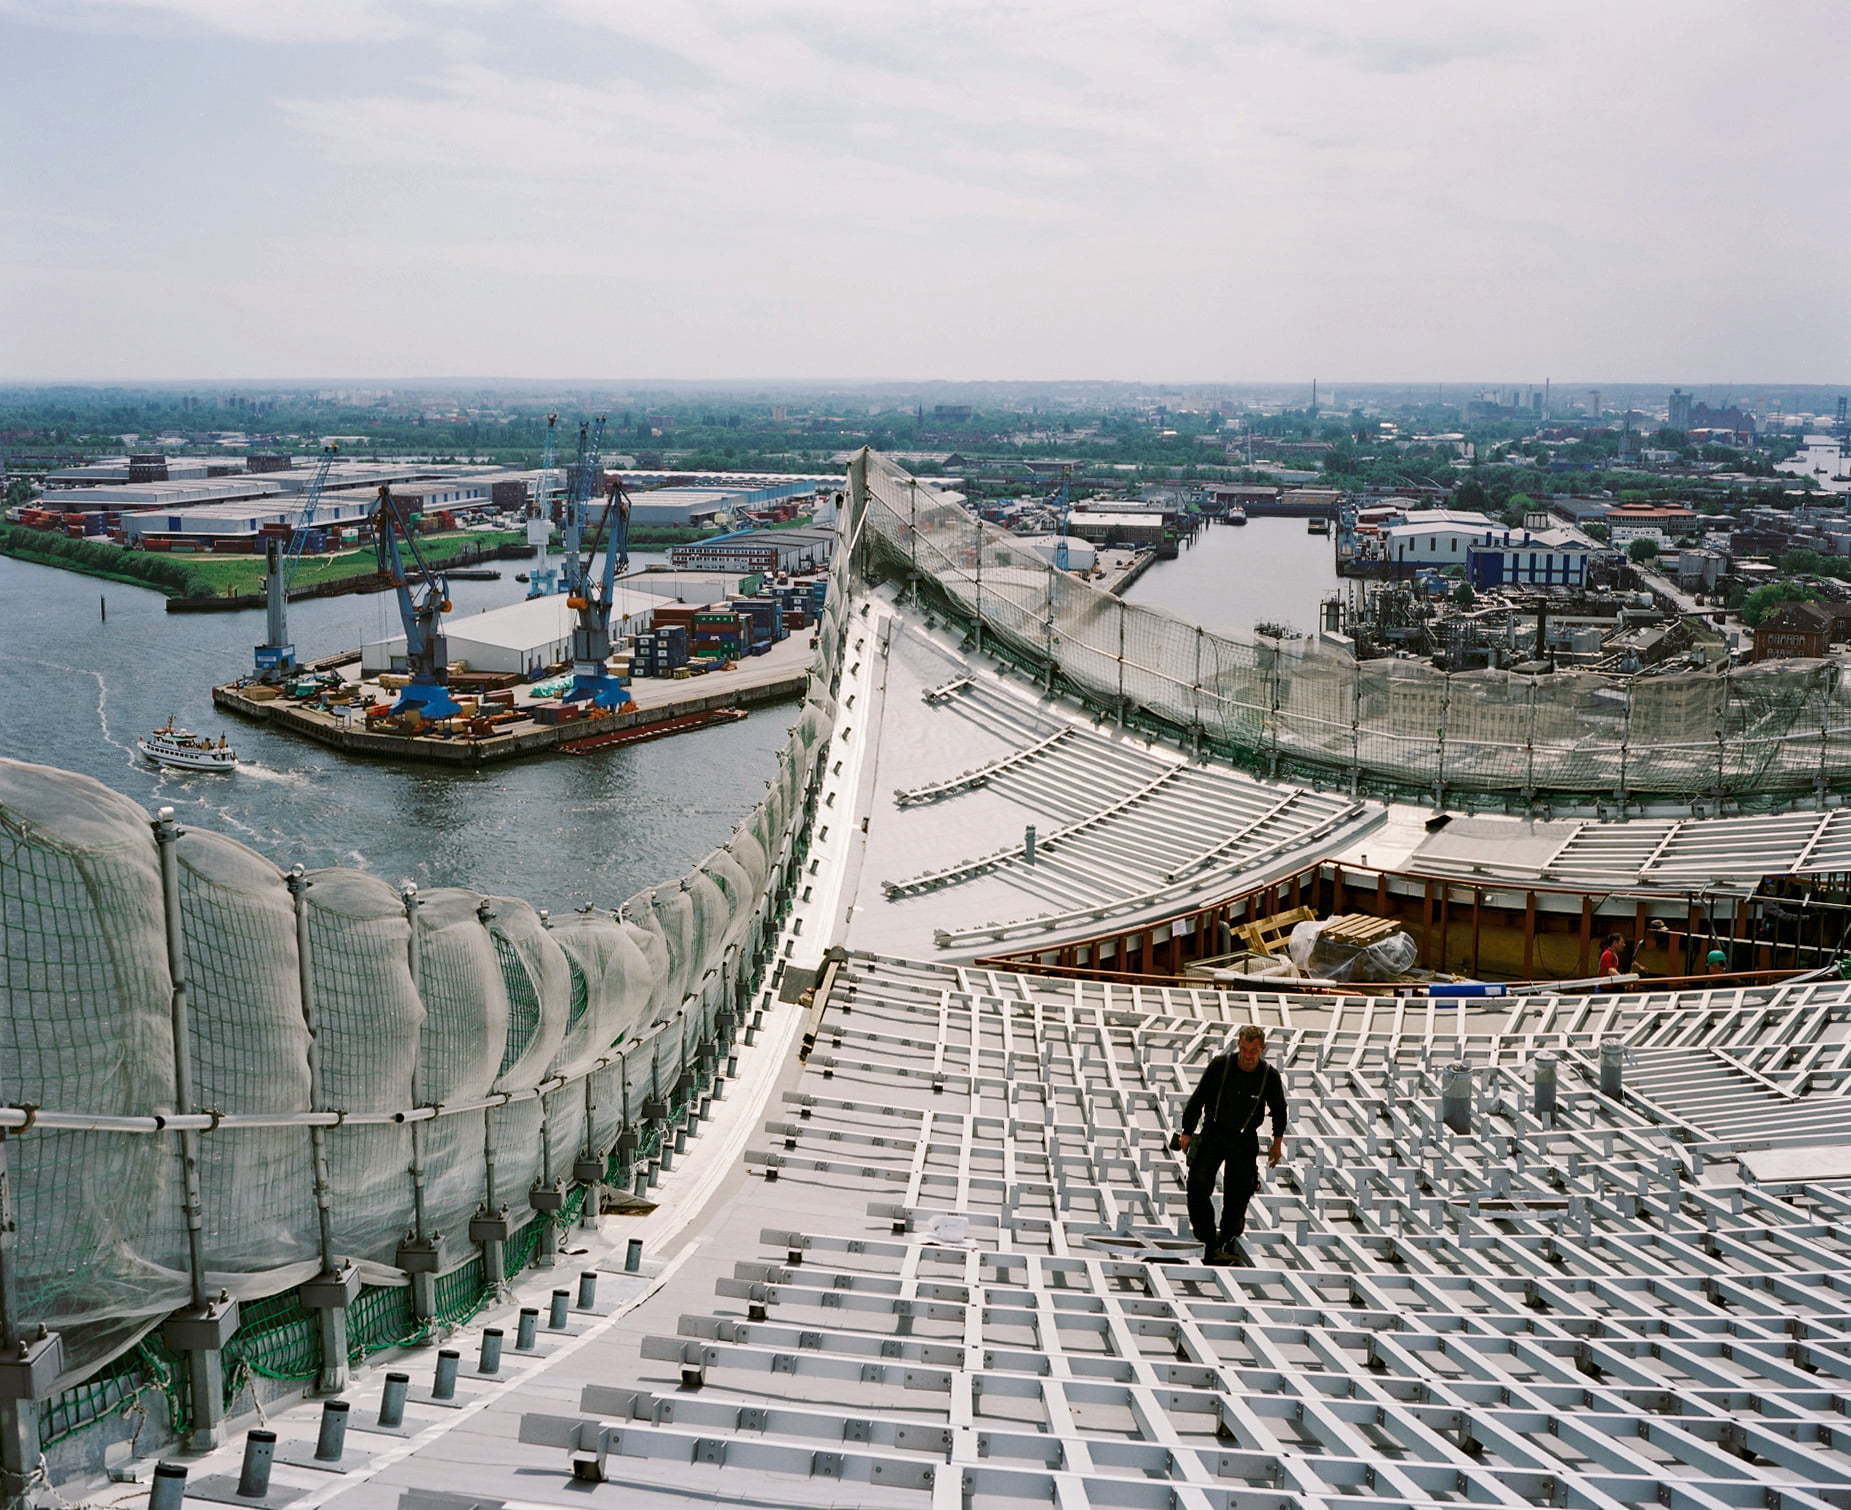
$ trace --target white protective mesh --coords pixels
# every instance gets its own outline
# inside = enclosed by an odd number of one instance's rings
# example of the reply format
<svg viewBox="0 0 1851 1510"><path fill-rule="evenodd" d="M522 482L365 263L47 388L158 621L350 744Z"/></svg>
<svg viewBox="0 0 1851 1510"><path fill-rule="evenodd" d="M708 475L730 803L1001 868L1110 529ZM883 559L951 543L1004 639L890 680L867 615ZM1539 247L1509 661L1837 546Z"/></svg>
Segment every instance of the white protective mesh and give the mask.
<svg viewBox="0 0 1851 1510"><path fill-rule="evenodd" d="M1069 575L974 516L958 498L927 490L884 458L870 453L852 469L850 525L870 566L900 571L944 594L962 615L981 621L997 648L1042 668L1051 663L1067 686L1099 704L1142 711L1181 732L1195 731L1238 762L1265 773L1410 795L1479 794L1482 801L1520 805L1557 798L1581 804L1622 794L1659 801L1715 801L1769 809L1810 801L1819 788L1851 785L1851 689L1836 662L1784 662L1631 679L1575 670L1534 678L1498 671L1448 673L1419 662L1356 659L1319 641L1249 642L1212 634L1145 605L1132 606Z"/></svg>
<svg viewBox="0 0 1851 1510"><path fill-rule="evenodd" d="M567 1179L582 1152L605 1158L622 1127L641 1118L646 1099L698 1091L692 1062L716 1043L716 1020L757 966L791 882L831 704L820 691L807 702L764 796L729 842L684 878L630 898L616 913L585 911L549 925L527 902L450 888L405 898L375 877L346 868L310 872L296 883L246 847L212 833L184 832L174 844L171 889L149 814L92 780L48 768L0 760L0 1106L36 1107L46 1119L6 1140L11 1200L21 1236L8 1301L14 1318L64 1329L74 1377L189 1296L190 1283L177 1136L152 1120L176 1110L174 1019L167 936L170 914L178 924L191 997L184 1049L194 1081L192 1112L224 1114L197 1134L204 1215L203 1262L209 1284L249 1299L296 1285L322 1263L307 1113L347 1114L325 1132L335 1258L357 1260L370 1283L398 1283L397 1244L415 1222L412 1112L437 1107L419 1120L425 1229L461 1248L469 1216L488 1198L525 1223L535 1182ZM818 680L826 683L842 640L841 578L818 635ZM310 1043L319 1059L319 1096L311 1094ZM240 1126L247 1115L284 1125Z"/></svg>

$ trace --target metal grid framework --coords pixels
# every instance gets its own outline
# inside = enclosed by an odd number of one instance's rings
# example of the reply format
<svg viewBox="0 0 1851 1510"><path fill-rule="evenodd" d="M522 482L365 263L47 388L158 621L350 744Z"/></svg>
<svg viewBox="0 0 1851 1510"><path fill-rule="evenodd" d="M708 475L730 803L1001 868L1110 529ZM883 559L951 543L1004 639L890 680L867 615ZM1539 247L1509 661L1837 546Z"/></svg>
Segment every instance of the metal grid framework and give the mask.
<svg viewBox="0 0 1851 1510"><path fill-rule="evenodd" d="M1188 763L1175 753L1114 739L1060 722L969 678L925 694L927 703L1015 744L1015 749L957 777L894 793L900 807L948 802L980 788L1008 800L1040 825L1032 854L1025 839L921 873L882 881L883 894L894 900L947 890L980 880L1002 881L1036 913L946 927L935 934L941 948L1030 936L1175 904L1209 886L1230 886L1247 873L1380 820L1381 809L1317 791L1264 784L1224 768Z"/></svg>
<svg viewBox="0 0 1851 1510"><path fill-rule="evenodd" d="M1845 1076L1851 988L1835 985L1669 997L1540 998L1472 1012L1415 1001L1336 1004L1040 979L856 956L837 983L807 1073L748 1160L807 1210L836 1203L838 1231L777 1227L718 1284L718 1304L643 1342L643 1355L680 1369L681 1389L587 1386L578 1416L528 1415L521 1437L603 1459L649 1459L654 1493L874 1504L1242 1507L1489 1505L1736 1507L1851 1506L1851 1189L1824 1183L1755 1184L1735 1178L1730 1131L1596 1091L1593 1052L1601 1040L1748 1067L1772 1112L1744 1141L1777 1138L1780 1112L1813 1143L1826 1137L1804 1121L1823 1105L1851 1141ZM1185 1245L1180 1169L1166 1142L1181 1097L1236 1023L1265 1022L1293 1111L1286 1163L1255 1200L1245 1244L1251 1267L1204 1267ZM1442 1080L1458 1062L1476 1079L1471 1131L1448 1131L1437 1108ZM1555 1115L1530 1107L1532 1059L1546 1049L1562 1062ZM767 1482L765 1474L848 1481L828 1490Z"/></svg>
<svg viewBox="0 0 1851 1510"><path fill-rule="evenodd" d="M1493 853L1468 859L1444 853L1420 856L1422 867L1439 873L1516 876L1561 884L1585 884L1681 890L1704 887L1745 894L1765 875L1827 875L1851 872L1851 810L1836 808L1825 811L1726 819L1637 819L1625 822L1583 823L1572 830L1539 865L1526 866L1500 862Z"/></svg>

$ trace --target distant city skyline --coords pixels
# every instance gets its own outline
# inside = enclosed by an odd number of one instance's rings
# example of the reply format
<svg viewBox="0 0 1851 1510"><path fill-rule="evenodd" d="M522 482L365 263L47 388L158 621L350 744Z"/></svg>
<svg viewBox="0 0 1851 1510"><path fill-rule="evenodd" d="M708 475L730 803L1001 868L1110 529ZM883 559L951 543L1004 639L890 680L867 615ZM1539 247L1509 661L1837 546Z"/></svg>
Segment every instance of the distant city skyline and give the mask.
<svg viewBox="0 0 1851 1510"><path fill-rule="evenodd" d="M1665 378L1552 378L1556 387L1728 389L1738 397L1851 380L1851 302L1838 271L1851 220L1833 183L1851 134L1838 103L1851 14L1832 0L1750 11L1722 0L1570 1L1528 14L1448 0L1362 7L1336 0L1178 0L1142 10L1090 0L931 0L902 7L847 0L688 0L659 8L565 0L0 0L7 174L0 197L0 381L412 384L446 380L641 384L736 372L735 385L1085 380L1129 382L1526 387L1562 371L1668 374Z"/></svg>

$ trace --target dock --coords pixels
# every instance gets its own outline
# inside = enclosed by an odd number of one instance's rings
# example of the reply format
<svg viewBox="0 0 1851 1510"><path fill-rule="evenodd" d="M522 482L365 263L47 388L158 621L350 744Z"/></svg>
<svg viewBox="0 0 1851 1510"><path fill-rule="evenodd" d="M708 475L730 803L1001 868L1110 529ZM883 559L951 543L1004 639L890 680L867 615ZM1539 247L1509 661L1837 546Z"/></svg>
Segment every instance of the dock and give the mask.
<svg viewBox="0 0 1851 1510"><path fill-rule="evenodd" d="M554 726L524 721L480 738L372 731L345 717L284 698L261 699L250 696L245 684L231 683L213 688L213 702L219 708L354 756L474 766L553 753L568 745L603 736L648 730L667 735L706 726L700 715L723 709L747 709L800 697L806 689L812 651L812 636L805 631L781 641L763 656L751 657L728 669L683 680L643 678L628 685L636 708L620 714L597 714ZM304 663L307 671L337 670L358 681L358 651ZM516 712L536 705L524 688L517 691ZM635 741L611 741L614 749Z"/></svg>

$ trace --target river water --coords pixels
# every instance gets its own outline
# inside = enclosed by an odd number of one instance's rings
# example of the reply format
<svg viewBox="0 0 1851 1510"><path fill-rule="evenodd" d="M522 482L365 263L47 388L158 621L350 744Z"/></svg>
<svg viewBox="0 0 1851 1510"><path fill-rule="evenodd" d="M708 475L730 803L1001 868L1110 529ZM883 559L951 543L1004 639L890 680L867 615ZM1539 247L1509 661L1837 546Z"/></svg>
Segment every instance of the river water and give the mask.
<svg viewBox="0 0 1851 1510"><path fill-rule="evenodd" d="M451 884L520 897L558 911L587 903L611 907L640 888L675 877L725 840L762 793L798 708L794 703L759 709L741 722L581 758L546 758L471 769L353 759L220 713L211 705L210 688L246 671L265 627L262 611L169 615L155 592L0 557L0 755L89 774L149 809L172 804L181 819L241 839L281 866L355 865L394 883ZM1264 520L1244 527L1208 526L1177 560L1154 565L1127 596L1242 637L1256 620L1275 619L1309 631L1334 576L1330 540L1307 535L1300 520ZM291 634L304 660L348 649L398 632L390 594L307 600L291 606ZM233 776L151 768L136 752L133 739L172 718L195 731L230 734L243 763ZM453 582L452 599L462 615L523 597L510 564L500 582ZM664 557L636 553L636 568Z"/></svg>
<svg viewBox="0 0 1851 1510"><path fill-rule="evenodd" d="M1331 536L1308 534L1304 519L1257 517L1244 526L1205 524L1174 560L1157 562L1123 594L1126 601L1159 607L1184 620L1234 638L1250 640L1255 623L1278 623L1308 634L1317 631L1320 602L1340 589Z"/></svg>
<svg viewBox="0 0 1851 1510"><path fill-rule="evenodd" d="M210 687L250 669L252 647L265 636L263 612L169 615L159 594L0 556L0 755L90 774L148 808L170 803L181 818L243 840L280 865L356 865L392 881L465 885L560 910L587 903L610 907L644 886L673 878L726 839L759 796L798 709L795 702L755 710L743 721L596 755L518 761L474 770L353 759L218 712L211 704ZM290 605L290 633L305 660L398 632L391 594L312 599ZM227 732L242 757L235 775L154 769L134 749L134 739L170 717L194 731ZM456 581L451 596L461 615L524 597L512 562L496 582ZM634 566L665 558L638 552Z"/></svg>

